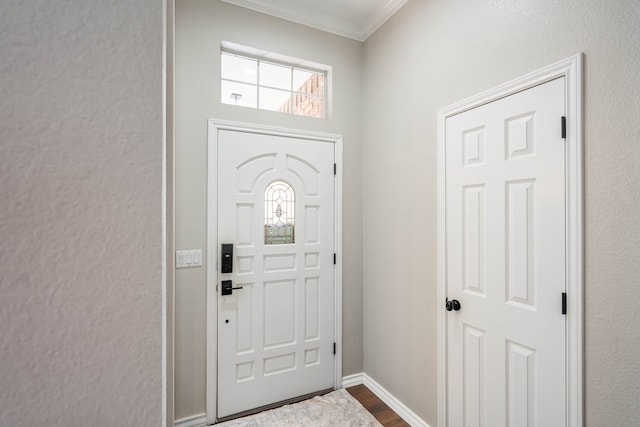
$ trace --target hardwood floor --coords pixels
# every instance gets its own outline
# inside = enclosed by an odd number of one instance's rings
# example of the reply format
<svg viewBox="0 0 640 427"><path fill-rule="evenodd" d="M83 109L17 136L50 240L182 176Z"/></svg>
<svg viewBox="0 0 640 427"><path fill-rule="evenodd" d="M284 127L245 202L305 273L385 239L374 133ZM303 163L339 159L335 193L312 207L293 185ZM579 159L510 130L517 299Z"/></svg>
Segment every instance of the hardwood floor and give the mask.
<svg viewBox="0 0 640 427"><path fill-rule="evenodd" d="M345 389L358 401L385 427L411 427L403 419L381 400L370 390L365 385L359 385Z"/></svg>

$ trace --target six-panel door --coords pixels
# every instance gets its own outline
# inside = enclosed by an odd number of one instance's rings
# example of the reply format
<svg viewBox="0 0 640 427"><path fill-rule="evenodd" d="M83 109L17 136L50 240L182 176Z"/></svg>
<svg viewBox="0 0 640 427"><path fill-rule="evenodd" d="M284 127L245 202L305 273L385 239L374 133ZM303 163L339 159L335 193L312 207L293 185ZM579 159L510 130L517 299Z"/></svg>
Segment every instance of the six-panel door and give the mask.
<svg viewBox="0 0 640 427"><path fill-rule="evenodd" d="M565 148L561 133L561 120L564 113L564 78L555 80L448 118L446 122L446 282L448 298L460 300L461 310L447 313L447 425L451 427L501 427L565 426L565 407L565 318L561 313L562 295L565 289Z"/></svg>

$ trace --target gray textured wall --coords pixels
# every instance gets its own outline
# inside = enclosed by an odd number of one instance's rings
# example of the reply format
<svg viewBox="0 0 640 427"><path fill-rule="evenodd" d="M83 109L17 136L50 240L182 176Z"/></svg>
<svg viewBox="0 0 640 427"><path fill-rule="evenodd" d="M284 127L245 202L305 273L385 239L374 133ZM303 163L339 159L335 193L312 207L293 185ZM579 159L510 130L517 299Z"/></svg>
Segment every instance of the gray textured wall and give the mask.
<svg viewBox="0 0 640 427"><path fill-rule="evenodd" d="M180 0L176 7L176 249L203 249L203 259L206 259L206 235L207 119L212 118L339 134L344 136L343 259L343 374L362 372L362 170L361 105L362 47L361 43L217 1L205 0ZM333 66L333 115L327 119L316 119L220 104L220 44L223 40ZM176 419L203 413L205 409L206 267L176 270L176 319Z"/></svg>
<svg viewBox="0 0 640 427"><path fill-rule="evenodd" d="M162 188L162 0L87 2L83 1L5 0L0 5L0 426L134 425L159 427L162 414L161 282L162 242L161 206Z"/></svg>
<svg viewBox="0 0 640 427"><path fill-rule="evenodd" d="M637 145L640 135L640 1L569 0L506 1L412 0L365 43L363 120L364 140L364 370L430 424L436 426L436 310L443 308L436 301L436 110L583 50L585 54L585 231L586 425L591 426L629 426L638 424L640 396L640 316L636 307L640 298L640 264L636 261L640 252L640 150Z"/></svg>

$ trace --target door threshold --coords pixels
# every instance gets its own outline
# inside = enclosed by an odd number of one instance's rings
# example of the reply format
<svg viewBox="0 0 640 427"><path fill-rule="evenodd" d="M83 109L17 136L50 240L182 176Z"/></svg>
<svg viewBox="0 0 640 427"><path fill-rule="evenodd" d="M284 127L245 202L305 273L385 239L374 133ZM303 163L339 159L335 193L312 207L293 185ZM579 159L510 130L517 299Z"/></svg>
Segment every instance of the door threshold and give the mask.
<svg viewBox="0 0 640 427"><path fill-rule="evenodd" d="M329 393L335 390L334 388L329 388L289 399L252 409L235 414L223 417L217 419L216 424L247 416L254 415L258 413L277 408L287 405L296 403Z"/></svg>

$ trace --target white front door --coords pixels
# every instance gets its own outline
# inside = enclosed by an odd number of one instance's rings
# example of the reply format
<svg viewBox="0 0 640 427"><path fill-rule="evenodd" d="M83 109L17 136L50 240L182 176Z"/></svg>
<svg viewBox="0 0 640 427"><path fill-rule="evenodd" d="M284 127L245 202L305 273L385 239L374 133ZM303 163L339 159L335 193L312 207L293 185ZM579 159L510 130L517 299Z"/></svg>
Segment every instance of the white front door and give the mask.
<svg viewBox="0 0 640 427"><path fill-rule="evenodd" d="M550 427L566 425L566 370L565 317L562 310L566 279L565 238L565 146L561 131L564 112L565 77L543 84L447 118L445 126L446 186L446 295L451 302L446 315L447 425L451 427L528 427L539 426Z"/></svg>
<svg viewBox="0 0 640 427"><path fill-rule="evenodd" d="M218 246L220 257L218 264L218 363L217 417L221 418L266 405L334 387L334 205L334 143L228 130L218 130L217 148ZM231 273L221 268L225 255L222 244L233 246ZM235 287L225 296L222 287Z"/></svg>

